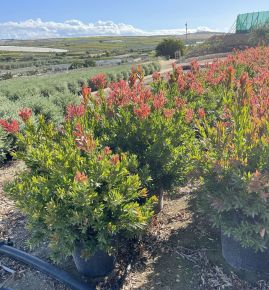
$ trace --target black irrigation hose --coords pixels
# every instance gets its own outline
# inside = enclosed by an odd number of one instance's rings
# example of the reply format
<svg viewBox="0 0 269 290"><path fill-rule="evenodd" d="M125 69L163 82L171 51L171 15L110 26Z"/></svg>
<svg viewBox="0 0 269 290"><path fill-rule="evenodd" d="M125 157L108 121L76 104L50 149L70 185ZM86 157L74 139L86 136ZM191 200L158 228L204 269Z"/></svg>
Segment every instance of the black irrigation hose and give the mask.
<svg viewBox="0 0 269 290"><path fill-rule="evenodd" d="M67 272L63 271L56 267L38 258L27 253L17 249L9 246L4 243L6 242L0 242L0 254L4 254L36 268L42 272L52 277L73 289L74 290L95 290L96 288L87 284L83 282L78 281L69 274Z"/></svg>

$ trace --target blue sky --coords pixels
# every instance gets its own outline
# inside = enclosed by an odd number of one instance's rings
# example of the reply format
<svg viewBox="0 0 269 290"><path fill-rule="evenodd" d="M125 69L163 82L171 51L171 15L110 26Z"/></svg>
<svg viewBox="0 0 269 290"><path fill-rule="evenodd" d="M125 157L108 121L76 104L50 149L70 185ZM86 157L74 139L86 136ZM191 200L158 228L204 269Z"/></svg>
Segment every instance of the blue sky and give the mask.
<svg viewBox="0 0 269 290"><path fill-rule="evenodd" d="M23 38L27 38L27 28L30 32L30 37L42 32L46 36L66 33L71 35L76 30L84 35L88 30L94 35L95 28L88 24L95 24L100 20L105 23L97 24L96 34L113 34L113 29L115 29L117 34L128 34L129 29L131 34L147 33L163 31L168 33L171 29L183 29L186 21L188 21L189 27L193 29L200 27L206 27L213 30L228 31L235 21L237 14L256 11L269 10L269 0L203 0L199 1L187 0L110 0L74 0L70 1L64 0L4 0L1 1L0 20L0 38L16 35ZM60 24L70 19L80 21L67 24L68 25L74 26L71 34L69 27L65 30ZM7 25L10 21L14 22L11 28ZM118 26L119 22L127 25L126 27ZM27 19L34 21L24 23ZM35 19L40 19L36 25ZM56 33L57 28L62 31ZM35 25L39 27L35 31ZM19 25L20 21L25 24ZM53 26L53 22L58 24ZM106 30L102 30L104 25Z"/></svg>

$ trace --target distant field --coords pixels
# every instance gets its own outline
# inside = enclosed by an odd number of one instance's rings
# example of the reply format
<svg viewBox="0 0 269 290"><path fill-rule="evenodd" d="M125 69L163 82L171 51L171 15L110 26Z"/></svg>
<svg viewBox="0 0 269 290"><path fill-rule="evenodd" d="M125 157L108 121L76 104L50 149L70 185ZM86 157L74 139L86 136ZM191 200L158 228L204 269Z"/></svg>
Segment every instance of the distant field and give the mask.
<svg viewBox="0 0 269 290"><path fill-rule="evenodd" d="M0 40L0 69L0 74L11 73L16 76L42 74L59 70L65 70L68 68L75 68L86 66L103 65L119 63L131 63L142 56L142 61L150 61L155 59L155 48L163 39L170 36L134 36L124 37L120 36L106 37L91 37L69 38L49 39L27 40ZM199 33L189 34L187 38L183 35L169 37L184 39L187 44L192 44L209 38L216 33L205 33ZM13 48L9 49L4 48L6 51L1 50L3 46L8 46ZM119 56L122 59L118 60Z"/></svg>
<svg viewBox="0 0 269 290"><path fill-rule="evenodd" d="M0 92L4 90L8 89L12 87L17 87L23 89L33 87L39 87L42 83L44 87L48 86L49 87L54 84L58 84L60 85L66 82L80 79L85 81L95 74L102 73L118 73L124 71L130 70L131 66L129 65L119 65L121 66L109 67L106 68L98 67L84 69L80 69L72 71L54 74L53 75L37 76L24 77L16 79L12 79L0 82Z"/></svg>
<svg viewBox="0 0 269 290"><path fill-rule="evenodd" d="M150 50L155 49L158 43L164 39L169 37L178 38L186 40L185 35L180 35L176 36L118 36L120 37L112 36L111 37L105 36L90 37L68 38L42 39L40 40L0 40L0 45L11 45L47 47L55 48L60 49L67 49L71 52L76 52L83 51L87 50L93 53L103 51L109 51L118 50L118 54L123 53L129 50ZM218 34L220 33L203 32L199 33L188 34L187 43L190 43L196 41L202 41L209 38L214 35Z"/></svg>
<svg viewBox="0 0 269 290"><path fill-rule="evenodd" d="M33 47L13 46L0 46L0 51L18 52L35 52L39 53L60 52L66 52L69 50L64 49L46 48L37 47Z"/></svg>

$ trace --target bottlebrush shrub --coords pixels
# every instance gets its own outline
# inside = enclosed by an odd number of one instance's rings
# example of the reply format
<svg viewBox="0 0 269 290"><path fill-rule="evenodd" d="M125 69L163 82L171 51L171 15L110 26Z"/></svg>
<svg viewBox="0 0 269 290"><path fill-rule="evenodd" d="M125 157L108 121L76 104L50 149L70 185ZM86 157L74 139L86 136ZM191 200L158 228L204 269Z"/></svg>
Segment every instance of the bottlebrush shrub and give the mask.
<svg viewBox="0 0 269 290"><path fill-rule="evenodd" d="M17 133L19 151L16 153L16 157L26 162L28 169L17 177L15 181L6 186L6 191L28 218L28 224L33 236L32 242L49 241L52 252L52 256L56 261L59 257L71 255L77 242L84 245L84 253L87 257L97 249L102 249L108 252L113 251L118 236L129 238L143 231L153 214L152 209L154 198L146 199L147 191L142 185L138 175L131 173L136 171L137 161L135 157L124 154L113 154L109 147L103 148L84 125L85 111L82 106L69 107L65 122L60 129L54 123L48 122L41 116L38 122L34 125L31 119L26 120L24 133Z"/></svg>
<svg viewBox="0 0 269 290"><path fill-rule="evenodd" d="M7 157L11 152L14 148L13 149L14 143L14 138L7 133L1 126L0 128L0 165L4 163L6 161Z"/></svg>
<svg viewBox="0 0 269 290"><path fill-rule="evenodd" d="M107 76L104 74L98 74L94 76L89 80L89 87L94 91L101 90L105 88L106 88L107 84Z"/></svg>
<svg viewBox="0 0 269 290"><path fill-rule="evenodd" d="M19 123L15 120L10 120L0 119L0 165L6 161L10 156L11 159L11 155L14 150L16 150L16 138L15 134L19 131Z"/></svg>
<svg viewBox="0 0 269 290"><path fill-rule="evenodd" d="M229 93L234 91L240 81L241 75L246 72L253 81L256 92L259 88L263 90L268 87L264 87L263 83L266 83L268 79L269 63L269 47L264 47L262 48L253 48L242 51L235 52L227 57L225 60L216 60L206 66L205 69L200 69L197 62L192 62L190 71L184 73L180 66L173 65L173 71L167 75L158 77L158 73L154 75L155 80L152 85L154 90L157 91L165 87L169 94L176 96L180 96L183 100L187 101L189 105L192 109L196 110L201 107L205 108L206 111L213 111L218 115L218 111L223 109L225 99Z"/></svg>
<svg viewBox="0 0 269 290"><path fill-rule="evenodd" d="M120 152L129 152L136 155L138 159L141 178L153 192L169 190L172 186L180 184L184 181L192 165L190 161L193 153L194 141L194 133L189 124L194 116L187 117L189 110L187 106L178 107L177 99L168 99L164 92L154 93L143 85L143 73L142 68L134 69L129 82L122 81L111 84L109 96L105 98L94 99L95 106L91 109L90 113L91 119L97 121L92 126L104 144Z"/></svg>
<svg viewBox="0 0 269 290"><path fill-rule="evenodd" d="M203 191L200 196L200 210L208 215L214 226L219 226L226 235L231 236L245 247L250 247L254 249L263 251L268 247L269 235L269 207L268 203L269 193L269 128L268 95L260 94L255 90L254 83L248 79L248 75L244 73L241 77L236 92L226 97L226 103L215 123L208 122L206 117L197 121L197 126L201 135L204 152L200 154L201 158L200 168L204 179ZM263 88L268 87L268 82Z"/></svg>

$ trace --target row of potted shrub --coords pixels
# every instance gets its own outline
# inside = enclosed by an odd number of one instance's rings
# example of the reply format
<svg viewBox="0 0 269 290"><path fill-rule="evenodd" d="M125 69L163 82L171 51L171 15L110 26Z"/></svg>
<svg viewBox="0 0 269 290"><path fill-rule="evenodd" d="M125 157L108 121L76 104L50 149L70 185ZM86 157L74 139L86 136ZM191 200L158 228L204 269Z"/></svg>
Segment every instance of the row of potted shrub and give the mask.
<svg viewBox="0 0 269 290"><path fill-rule="evenodd" d="M58 122L62 122L65 112L67 104L72 103L76 104L80 101L79 97L81 86L85 84L95 90L96 90L93 81L94 77L86 81L85 79L78 79L66 80L57 84L55 83L49 83L47 86L37 82L36 87L27 85L25 87L13 86L7 85L3 87L0 93L0 119L14 118L14 119L19 120L17 116L17 110L22 107L28 107L32 109L34 115L43 114L47 120L49 119ZM9 153L14 145L12 141L14 140L8 136L0 128L0 167L3 162L9 159ZM107 85L112 82L116 82L122 79L128 80L130 72L126 70L116 74L105 74L105 81ZM142 65L143 70L147 69L147 73L160 70L160 65L156 62L152 62Z"/></svg>
<svg viewBox="0 0 269 290"><path fill-rule="evenodd" d="M99 75L92 80L98 91L94 96L88 86L82 88L80 105L68 105L64 122L60 126L41 117L35 123L30 109L22 109L19 114L24 124L24 130L20 133L17 121L0 120L0 124L8 132L15 134L18 141L16 157L24 160L29 170L21 174L16 181L7 186L7 192L27 215L34 240L48 239L55 258L73 254L78 268L85 273L93 276L100 275L111 269L119 240L128 239L143 232L152 218L155 196L159 198L159 210L163 205L163 193L187 182L191 172L202 180L198 201L200 213L208 216L213 226L222 228L223 255L230 264L238 268L266 270L268 263L266 251L268 244L269 213L267 202L269 186L268 160L269 128L268 110L269 98L269 48L256 48L230 55L225 61L216 61L201 71L197 62L193 62L189 72L184 73L181 67L174 65L171 73L165 75L155 72L150 88L144 85L142 68L133 69L127 83L123 80L110 84L109 94L105 94L106 81L105 76ZM93 262L102 260L109 268L95 274L84 269L82 257L89 258ZM238 253L245 256L242 260Z"/></svg>

